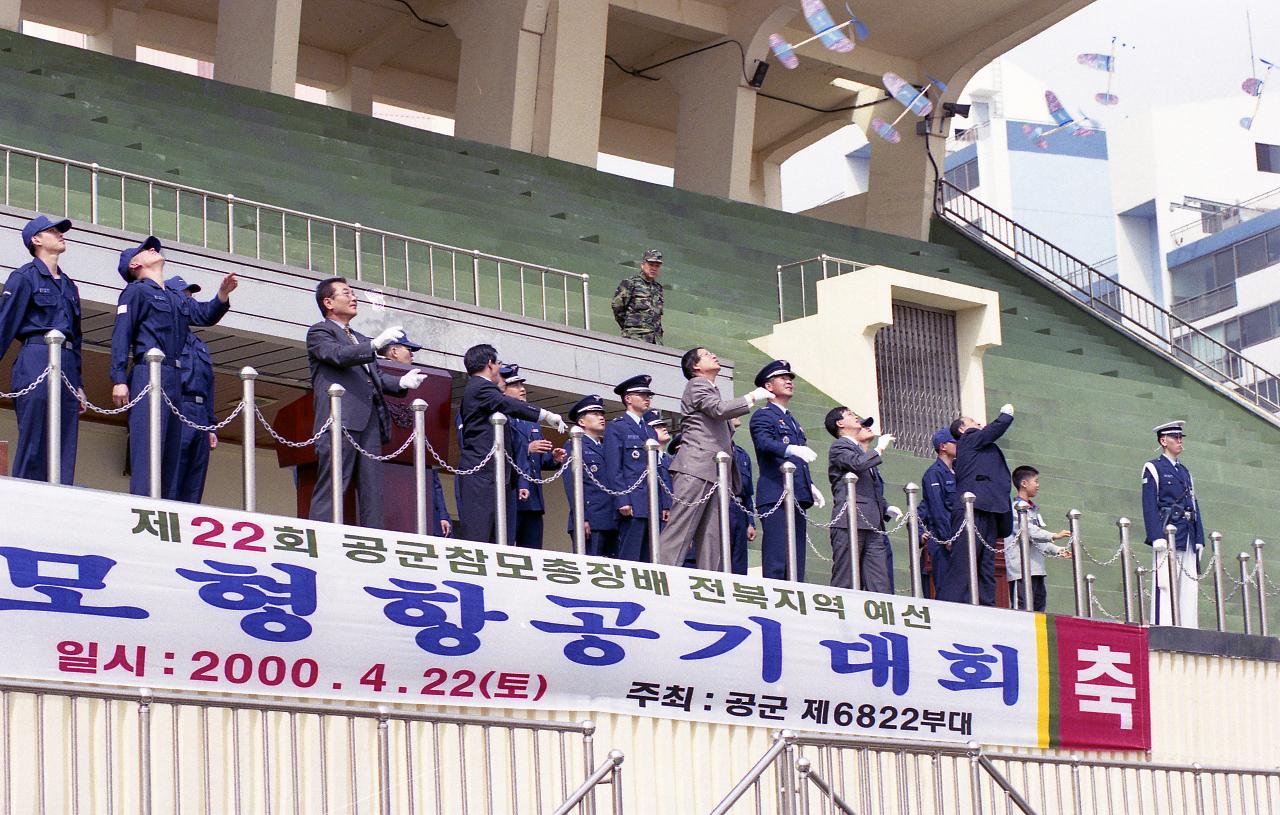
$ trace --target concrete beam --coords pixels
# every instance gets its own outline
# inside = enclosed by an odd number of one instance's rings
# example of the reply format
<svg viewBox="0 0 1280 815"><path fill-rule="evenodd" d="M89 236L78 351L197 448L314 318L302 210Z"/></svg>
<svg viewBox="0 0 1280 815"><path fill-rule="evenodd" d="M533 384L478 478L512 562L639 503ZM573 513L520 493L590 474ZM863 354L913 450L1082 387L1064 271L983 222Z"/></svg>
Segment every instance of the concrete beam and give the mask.
<svg viewBox="0 0 1280 815"><path fill-rule="evenodd" d="M604 58L608 19L608 6L598 0L555 0L549 15L545 34L542 38L532 147L535 153L592 167L596 166L600 135L600 124L605 63Z"/></svg>
<svg viewBox="0 0 1280 815"><path fill-rule="evenodd" d="M219 8L215 54L215 78L220 81L293 97L296 84L302 0L219 0Z"/></svg>
<svg viewBox="0 0 1280 815"><path fill-rule="evenodd" d="M14 31L18 31L20 27L22 7L22 0L0 0L0 29Z"/></svg>
<svg viewBox="0 0 1280 815"><path fill-rule="evenodd" d="M106 26L99 31L88 36L88 45L92 50L125 59L135 60L137 52L137 38L139 27L139 15L146 5L146 0L130 0L130 2L122 2L106 7Z"/></svg>

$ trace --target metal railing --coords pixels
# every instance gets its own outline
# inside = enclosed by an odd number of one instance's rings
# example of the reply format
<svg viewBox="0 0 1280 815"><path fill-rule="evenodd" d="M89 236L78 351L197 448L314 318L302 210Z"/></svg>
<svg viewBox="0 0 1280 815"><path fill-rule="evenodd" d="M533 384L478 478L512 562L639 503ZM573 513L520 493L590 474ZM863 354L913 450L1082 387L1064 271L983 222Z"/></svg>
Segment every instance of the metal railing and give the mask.
<svg viewBox="0 0 1280 815"><path fill-rule="evenodd" d="M1236 306L1238 301L1236 283L1234 280L1226 285L1180 301L1173 302L1172 311L1174 315L1188 321L1196 321Z"/></svg>
<svg viewBox="0 0 1280 815"><path fill-rule="evenodd" d="M871 264L837 258L824 254L817 257L776 266L777 280L777 294L779 323L808 316L817 309L816 286L817 281L869 267ZM789 314L787 308L793 309Z"/></svg>
<svg viewBox="0 0 1280 815"><path fill-rule="evenodd" d="M1205 212L1194 220L1173 229L1169 233L1175 246L1181 246L1219 232L1234 225L1253 219L1280 206L1280 187L1259 194L1240 202L1222 205L1221 212Z"/></svg>
<svg viewBox="0 0 1280 815"><path fill-rule="evenodd" d="M1175 363L1241 401L1275 424L1280 405L1268 395L1276 375L1149 299L1111 279L1079 259L948 182L939 179L935 195L935 213L977 243L1007 259L1043 283L1084 306Z"/></svg>
<svg viewBox="0 0 1280 815"><path fill-rule="evenodd" d="M603 778L594 765L594 724L415 712L359 705L269 700L175 691L123 691L91 685L0 680L0 811L5 813L152 812L212 814L250 812L492 813L497 812L620 814L619 753L610 753ZM596 783L614 783L614 807L598 808L590 795Z"/></svg>
<svg viewBox="0 0 1280 815"><path fill-rule="evenodd" d="M589 275L459 247L190 186L2 144L4 204L84 220L97 224L313 271L321 275L344 275L359 281L495 309L587 330L590 326Z"/></svg>

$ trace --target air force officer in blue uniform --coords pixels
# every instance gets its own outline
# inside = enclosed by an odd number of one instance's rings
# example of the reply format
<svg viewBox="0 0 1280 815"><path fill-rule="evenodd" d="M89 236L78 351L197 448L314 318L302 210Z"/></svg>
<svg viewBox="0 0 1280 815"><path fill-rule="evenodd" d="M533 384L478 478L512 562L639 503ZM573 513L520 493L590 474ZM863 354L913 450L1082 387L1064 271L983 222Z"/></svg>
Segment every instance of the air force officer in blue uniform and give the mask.
<svg viewBox="0 0 1280 815"><path fill-rule="evenodd" d="M657 440L656 430L649 426L646 414L652 401L651 376L638 374L618 384L614 389L626 408L623 414L607 423L604 438L604 456L610 489L624 494L614 497L614 505L618 514L617 557L623 560L649 562L648 532L649 524L660 520L649 518L647 479L647 451L645 445L649 439Z"/></svg>
<svg viewBox="0 0 1280 815"><path fill-rule="evenodd" d="M1153 428L1162 454L1144 465L1142 475L1142 493L1145 540L1147 544L1166 539L1166 525L1175 526L1176 585L1180 627L1198 627L1198 586L1191 576L1198 574L1198 556L1204 545L1203 524L1191 474L1180 461L1185 437L1184 421L1171 421ZM1172 625L1172 614L1167 593L1169 589L1168 564L1159 557L1154 564L1157 588L1153 600L1152 618L1155 625Z"/></svg>
<svg viewBox="0 0 1280 815"><path fill-rule="evenodd" d="M54 221L40 214L24 226L21 239L33 260L11 272L0 298L0 352L6 350L15 339L22 343L13 365L11 387L13 391L22 390L36 380L48 365L48 351L44 336L50 330L59 330L66 338L62 350L61 360L63 374L81 394L81 307L77 286L59 267L59 260L66 247L63 234L71 228L70 220ZM48 382L14 401L18 424L18 441L12 472L17 477L43 481L48 479L47 413L48 407ZM60 477L63 484L73 484L78 436L78 417L81 410L77 398L58 381L57 388L61 402L61 444Z"/></svg>
<svg viewBox="0 0 1280 815"><path fill-rule="evenodd" d="M617 517L613 500L597 483L606 484L606 464L604 456L604 440L606 425L603 400L599 395L588 395L575 404L568 413L569 420L583 429L584 433L581 437L584 475L583 482L584 519L575 519L574 480L567 476L563 479L569 507L568 531L572 542L574 536L574 523L582 523L586 542L586 555L612 557L616 555ZM572 437L566 445L571 455L574 441Z"/></svg>
<svg viewBox="0 0 1280 815"><path fill-rule="evenodd" d="M181 358L181 370L182 399L180 406L183 415L194 424L209 426L216 422L213 406L214 380L211 354L206 344L193 331L188 331ZM211 431L196 430L185 423L181 424L182 437L176 474L178 481L174 489L176 499L196 503L201 501L208 471L210 452L217 444L217 434ZM166 278L165 287L188 298L202 290L198 284L188 284L181 276Z"/></svg>
<svg viewBox="0 0 1280 815"><path fill-rule="evenodd" d="M543 549L545 506L541 484L537 482L545 471L557 469L565 458L565 452L545 438L539 423L518 417L511 417L508 426L515 439L515 452L519 471L515 485L515 499L511 503L515 514L509 538L519 548ZM504 395L527 402L526 379L520 373L519 366L513 364L502 367L501 375L505 383Z"/></svg>
<svg viewBox="0 0 1280 815"><path fill-rule="evenodd" d="M749 427L759 469L755 500L760 513L769 511L782 499L785 479L780 466L790 460L796 467L794 482L796 509L792 517L787 519L784 508L774 512L762 521L763 532L762 555L764 577L803 581L805 572L805 520L800 510L815 506L823 508L825 499L812 481L809 466L818 456L808 445L806 435L788 407L794 393L794 376L788 361L773 360L762 368L754 380L755 385L770 392L769 402L752 416ZM797 575L787 576L787 523L795 527Z"/></svg>
<svg viewBox="0 0 1280 815"><path fill-rule="evenodd" d="M126 285L119 298L112 338L110 371L113 403L120 408L149 383L149 371L144 356L149 349L158 348L163 352L162 387L170 403L180 405L182 398L182 353L191 325L204 326L216 324L230 310L229 295L239 285L234 271L224 277L214 298L204 303L165 288L163 247L157 238L150 236L140 246L121 251L117 270ZM130 493L149 495L149 410L144 401L129 410ZM177 499L179 455L183 426L167 406L162 406L160 426L162 498Z"/></svg>

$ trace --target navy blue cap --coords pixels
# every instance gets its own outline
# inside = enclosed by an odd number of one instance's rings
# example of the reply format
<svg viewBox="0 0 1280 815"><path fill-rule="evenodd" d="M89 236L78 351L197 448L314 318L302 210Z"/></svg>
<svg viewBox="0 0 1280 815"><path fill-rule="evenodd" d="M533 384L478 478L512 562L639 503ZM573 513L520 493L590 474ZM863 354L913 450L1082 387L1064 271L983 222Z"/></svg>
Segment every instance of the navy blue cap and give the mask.
<svg viewBox="0 0 1280 815"><path fill-rule="evenodd" d="M167 277L165 281L165 286L174 291L179 293L188 291L195 293L201 291L202 287L198 284L189 284L180 276Z"/></svg>
<svg viewBox="0 0 1280 815"><path fill-rule="evenodd" d="M612 392L621 397L630 394L635 394L652 395L653 391L650 387L652 376L641 374L629 378L616 385Z"/></svg>
<svg viewBox="0 0 1280 815"><path fill-rule="evenodd" d="M649 426L670 426L670 421L662 416L660 412L651 409L644 414L645 423Z"/></svg>
<svg viewBox="0 0 1280 815"><path fill-rule="evenodd" d="M935 451L943 444L948 443L952 443L956 441L948 427L937 430L932 437L932 446Z"/></svg>
<svg viewBox="0 0 1280 815"><path fill-rule="evenodd" d="M1159 438L1166 435L1179 437L1187 435L1184 426L1186 421L1182 420L1176 420L1163 423L1152 428L1158 439Z"/></svg>
<svg viewBox="0 0 1280 815"><path fill-rule="evenodd" d="M568 417L570 421L576 423L583 414L590 412L599 412L603 413L605 411L603 400L599 395L592 394L584 397L575 404L568 412Z"/></svg>
<svg viewBox="0 0 1280 815"><path fill-rule="evenodd" d="M519 365L515 364L505 364L500 366L499 373L507 384L516 384L523 383L527 380L519 374Z"/></svg>
<svg viewBox="0 0 1280 815"><path fill-rule="evenodd" d="M72 221L65 219L56 222L41 213L28 222L22 229L22 240L28 251L33 253L32 239L36 234L51 228L57 229L60 233L64 233L72 228Z"/></svg>
<svg viewBox="0 0 1280 815"><path fill-rule="evenodd" d="M399 339L392 342L390 345L396 345L396 344L404 346L412 352L422 350L425 348L410 339L402 333Z"/></svg>
<svg viewBox="0 0 1280 815"><path fill-rule="evenodd" d="M123 250L120 254L117 271L126 283L132 282L133 278L129 270L129 264L135 256L143 251L150 249L162 250L162 246L158 238L149 235L139 246Z"/></svg>
<svg viewBox="0 0 1280 815"><path fill-rule="evenodd" d="M791 370L791 366L789 362L785 360L772 360L763 367L753 380L756 387L762 387L768 380L777 376L784 375L794 379L795 377Z"/></svg>

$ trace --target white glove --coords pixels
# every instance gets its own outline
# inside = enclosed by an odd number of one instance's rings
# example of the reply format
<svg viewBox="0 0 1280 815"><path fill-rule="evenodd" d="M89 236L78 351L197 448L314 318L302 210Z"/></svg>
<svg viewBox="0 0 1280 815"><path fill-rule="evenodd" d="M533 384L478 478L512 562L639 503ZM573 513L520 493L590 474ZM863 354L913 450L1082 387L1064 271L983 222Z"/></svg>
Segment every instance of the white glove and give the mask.
<svg viewBox="0 0 1280 815"><path fill-rule="evenodd" d="M903 514L901 509L893 505L889 505L886 510L886 514L893 520L899 519Z"/></svg>
<svg viewBox="0 0 1280 815"><path fill-rule="evenodd" d="M814 504L817 509L825 508L826 502L825 498L816 485L811 485L811 492Z"/></svg>
<svg viewBox="0 0 1280 815"><path fill-rule="evenodd" d="M894 435L890 434L881 434L878 439L875 448L876 453L881 454L886 450L894 443L895 439Z"/></svg>
<svg viewBox="0 0 1280 815"><path fill-rule="evenodd" d="M404 332L401 326L393 326L385 329L372 340L372 345L376 350L380 350L404 336Z"/></svg>
<svg viewBox="0 0 1280 815"><path fill-rule="evenodd" d="M1000 408L1000 413L1005 414L1012 416L1014 415L1014 405L1007 403Z"/></svg>
<svg viewBox="0 0 1280 815"><path fill-rule="evenodd" d="M762 387L759 387L746 394L745 397L750 405L754 406L758 404L762 404L768 401L772 395L769 391Z"/></svg>
<svg viewBox="0 0 1280 815"><path fill-rule="evenodd" d="M794 456L799 458L807 464L813 463L817 458L817 453L807 446L797 445L787 445L785 449L785 456L789 457Z"/></svg>
<svg viewBox="0 0 1280 815"><path fill-rule="evenodd" d="M540 422L556 429L563 434L568 431L568 426L560 415L542 408L539 418Z"/></svg>
<svg viewBox="0 0 1280 815"><path fill-rule="evenodd" d="M428 376L415 367L402 376L399 381L400 389L410 390L418 388L425 380Z"/></svg>

